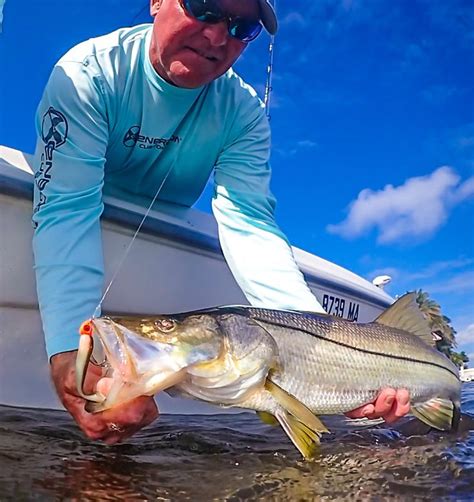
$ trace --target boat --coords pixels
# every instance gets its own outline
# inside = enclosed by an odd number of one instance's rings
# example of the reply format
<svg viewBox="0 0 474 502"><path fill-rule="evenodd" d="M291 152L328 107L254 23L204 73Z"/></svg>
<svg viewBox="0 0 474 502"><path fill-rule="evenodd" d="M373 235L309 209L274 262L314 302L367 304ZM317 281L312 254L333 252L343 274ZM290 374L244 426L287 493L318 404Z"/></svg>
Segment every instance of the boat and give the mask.
<svg viewBox="0 0 474 502"><path fill-rule="evenodd" d="M465 383L474 381L474 368L467 368L461 367L460 370L459 375L461 382L465 382Z"/></svg>
<svg viewBox="0 0 474 502"><path fill-rule="evenodd" d="M211 215L194 209L162 204L149 214L103 305L103 312L107 314L150 314L180 312L220 305L248 303L233 277L224 259L219 245L216 223ZM31 155L0 145L0 227L2 236L0 246L0 404L57 409L61 406L51 385L36 292L31 242L33 231L31 220L33 183ZM394 301L379 287L350 271L308 252L294 247L293 251L297 262L313 292L328 313L361 322L371 321ZM104 197L105 208L102 222L107 284L123 257L124 252L145 213L145 208L110 197ZM161 411L169 413L214 413L216 408L197 402L190 408L189 401L172 399L163 394L157 398Z"/></svg>

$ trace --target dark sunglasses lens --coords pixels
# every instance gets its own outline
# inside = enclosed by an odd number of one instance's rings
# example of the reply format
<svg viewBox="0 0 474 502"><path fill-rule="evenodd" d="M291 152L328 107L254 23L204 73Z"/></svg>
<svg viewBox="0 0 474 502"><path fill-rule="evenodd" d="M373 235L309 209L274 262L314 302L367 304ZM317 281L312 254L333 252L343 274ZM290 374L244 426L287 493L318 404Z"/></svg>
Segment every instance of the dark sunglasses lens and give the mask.
<svg viewBox="0 0 474 502"><path fill-rule="evenodd" d="M184 0L184 6L187 12L200 21L211 23L215 23L220 22L223 18L222 14L215 0Z"/></svg>
<svg viewBox="0 0 474 502"><path fill-rule="evenodd" d="M219 4L219 0L183 0L183 5L188 14L200 21L208 23L217 23L229 18L221 11ZM258 21L237 17L231 19L229 23L229 34L233 37L245 42L249 42L255 39L260 33L262 29L262 24Z"/></svg>
<svg viewBox="0 0 474 502"><path fill-rule="evenodd" d="M236 18L232 20L229 26L229 32L231 36L245 42L249 42L255 39L260 33L262 29L262 25L259 21L255 21L247 20L243 18Z"/></svg>

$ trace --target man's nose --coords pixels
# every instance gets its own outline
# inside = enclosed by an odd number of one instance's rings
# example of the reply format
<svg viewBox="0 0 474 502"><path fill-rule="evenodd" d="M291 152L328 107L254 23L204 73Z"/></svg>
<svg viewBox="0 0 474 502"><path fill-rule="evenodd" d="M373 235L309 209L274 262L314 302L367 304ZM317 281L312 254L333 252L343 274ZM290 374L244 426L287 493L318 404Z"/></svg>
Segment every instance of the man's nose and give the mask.
<svg viewBox="0 0 474 502"><path fill-rule="evenodd" d="M204 36L207 37L212 46L222 46L226 44L229 36L228 31L228 26L226 20L218 23L212 24L207 24L203 31Z"/></svg>

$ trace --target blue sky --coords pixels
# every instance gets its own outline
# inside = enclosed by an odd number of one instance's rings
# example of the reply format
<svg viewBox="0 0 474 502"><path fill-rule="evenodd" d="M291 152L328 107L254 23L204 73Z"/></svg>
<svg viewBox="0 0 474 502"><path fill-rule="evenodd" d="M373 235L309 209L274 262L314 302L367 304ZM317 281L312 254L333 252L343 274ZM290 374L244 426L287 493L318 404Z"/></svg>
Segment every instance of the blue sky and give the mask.
<svg viewBox="0 0 474 502"><path fill-rule="evenodd" d="M474 367L474 104L473 73L474 11L471 0L291 0L278 0L280 31L276 39L271 117L273 136L273 190L278 200L277 220L294 245L333 261L369 279L386 272L394 278L387 291L393 295L422 287L439 303L458 332L459 347L471 355ZM33 114L53 64L67 49L85 38L101 35L121 26L147 21L147 0L82 0L36 0L26 3L7 0L4 8L3 31L0 35L2 74L0 81L0 143L32 152L34 145ZM266 73L268 37L262 36L248 48L235 68L263 95ZM197 206L208 211L210 198L207 192Z"/></svg>

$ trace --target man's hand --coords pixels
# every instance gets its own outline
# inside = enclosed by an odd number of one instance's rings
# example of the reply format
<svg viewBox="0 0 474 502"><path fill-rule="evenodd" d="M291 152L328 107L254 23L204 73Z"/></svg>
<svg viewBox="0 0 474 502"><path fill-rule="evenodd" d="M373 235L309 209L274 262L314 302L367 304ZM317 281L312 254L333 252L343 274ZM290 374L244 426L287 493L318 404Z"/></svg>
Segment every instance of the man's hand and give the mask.
<svg viewBox="0 0 474 502"><path fill-rule="evenodd" d="M404 416L410 411L410 397L408 391L405 389L400 389L396 390L392 388L386 388L381 391L374 403L367 404L355 410L345 413L350 418L365 418L372 419L383 418L385 422L392 423Z"/></svg>
<svg viewBox="0 0 474 502"><path fill-rule="evenodd" d="M86 436L94 440L102 440L108 444L115 444L131 436L140 429L149 424L157 418L158 411L153 397L145 396L139 397L130 402L116 408L94 414L88 413L85 409L86 401L78 395L75 380L75 363L77 351L59 353L51 358L51 374L58 396L65 407L75 420ZM97 390L106 395L110 387L111 378L102 378L101 369L97 366L89 364L84 388L86 393L91 393Z"/></svg>

